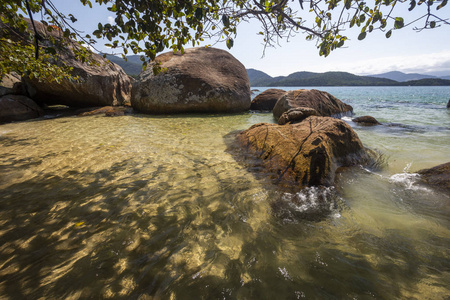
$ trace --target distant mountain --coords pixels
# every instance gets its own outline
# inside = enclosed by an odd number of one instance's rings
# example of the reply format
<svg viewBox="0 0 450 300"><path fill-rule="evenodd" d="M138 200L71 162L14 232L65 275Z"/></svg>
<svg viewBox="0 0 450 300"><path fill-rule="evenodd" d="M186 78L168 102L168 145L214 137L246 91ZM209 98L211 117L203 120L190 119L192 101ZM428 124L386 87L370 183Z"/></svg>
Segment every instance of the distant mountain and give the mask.
<svg viewBox="0 0 450 300"><path fill-rule="evenodd" d="M396 85L407 86L450 86L450 80L446 79L436 78L424 78L424 79L401 82Z"/></svg>
<svg viewBox="0 0 450 300"><path fill-rule="evenodd" d="M358 76L350 73L342 72L328 72L324 73L300 72L293 73L288 76L271 77L263 72L251 69L249 73L250 86L268 86L272 87L291 86L372 86L393 85L397 83L395 81L383 78L376 78L364 76Z"/></svg>
<svg viewBox="0 0 450 300"><path fill-rule="evenodd" d="M368 76L360 76L345 72L328 72L324 73L302 72L296 72L286 76L272 77L265 73L254 69L248 69L247 72L249 76L250 84L253 87L264 86L268 87L305 86L388 86L416 86L420 85L425 86L429 86L450 85L450 80L446 80L431 76L423 75L423 77L417 80L399 81L387 78ZM398 73L405 74L400 72L389 72L392 73Z"/></svg>
<svg viewBox="0 0 450 300"><path fill-rule="evenodd" d="M272 77L265 73L261 71L253 69L247 69L247 71L250 81L251 86L264 86L264 83L273 79Z"/></svg>
<svg viewBox="0 0 450 300"><path fill-rule="evenodd" d="M435 76L430 75L426 75L414 73L405 73L397 71L391 71L393 72L389 72L380 74L372 75L367 75L371 77L381 78L385 78L393 80L400 82L404 82L408 81L425 79L430 78L440 78ZM443 79L450 79L450 78L444 78L440 77Z"/></svg>
<svg viewBox="0 0 450 300"><path fill-rule="evenodd" d="M127 61L126 61L121 57L113 55L107 55L106 58L122 67L125 72L129 75L134 76L139 75L139 74L142 70L142 62L140 59L140 55L133 55L127 56Z"/></svg>

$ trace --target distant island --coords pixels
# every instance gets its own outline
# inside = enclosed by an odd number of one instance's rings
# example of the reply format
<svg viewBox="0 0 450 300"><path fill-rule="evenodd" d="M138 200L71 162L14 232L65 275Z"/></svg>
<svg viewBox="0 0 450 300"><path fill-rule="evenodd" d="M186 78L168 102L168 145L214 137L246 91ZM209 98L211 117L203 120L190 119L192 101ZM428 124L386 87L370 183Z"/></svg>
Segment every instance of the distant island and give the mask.
<svg viewBox="0 0 450 300"><path fill-rule="evenodd" d="M251 87L278 87L301 86L306 86L310 87L317 86L450 86L450 75L439 77L413 73L408 74L396 71L379 74L364 76L360 76L345 72L327 72L323 73L305 72L296 72L286 76L273 77L261 71L253 69L247 69ZM140 55L133 55L127 56L127 61L117 56L107 54L106 58L122 67L127 74L135 78L142 71L142 63L140 59Z"/></svg>
<svg viewBox="0 0 450 300"><path fill-rule="evenodd" d="M296 72L286 76L272 77L261 71L253 69L247 69L251 87L269 87L312 86L450 86L450 75L440 78L427 75L415 74L407 74L400 72L392 72L381 74L366 76L360 76L345 72L327 72L323 73L305 72Z"/></svg>

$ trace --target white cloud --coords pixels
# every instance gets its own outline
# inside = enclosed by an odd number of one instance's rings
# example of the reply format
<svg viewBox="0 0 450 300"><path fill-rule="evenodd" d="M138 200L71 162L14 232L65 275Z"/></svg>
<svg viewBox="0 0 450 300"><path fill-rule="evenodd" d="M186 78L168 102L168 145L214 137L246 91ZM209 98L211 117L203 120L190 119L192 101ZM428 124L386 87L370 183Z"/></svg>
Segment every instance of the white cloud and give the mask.
<svg viewBox="0 0 450 300"><path fill-rule="evenodd" d="M446 50L440 52L414 55L388 56L365 60L361 60L339 66L339 65L332 66L335 70L346 71L357 74L365 75L382 73L392 71L400 71L406 73L437 73L448 72L450 75L450 50Z"/></svg>
<svg viewBox="0 0 450 300"><path fill-rule="evenodd" d="M109 24L114 25L115 24L115 20L113 16L108 16L107 19Z"/></svg>

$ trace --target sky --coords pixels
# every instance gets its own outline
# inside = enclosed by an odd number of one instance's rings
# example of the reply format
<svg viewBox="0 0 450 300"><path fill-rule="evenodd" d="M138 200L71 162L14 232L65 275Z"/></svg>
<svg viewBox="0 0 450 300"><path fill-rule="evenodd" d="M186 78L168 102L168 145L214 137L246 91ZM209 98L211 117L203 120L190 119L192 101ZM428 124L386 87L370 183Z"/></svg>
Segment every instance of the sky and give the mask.
<svg viewBox="0 0 450 300"><path fill-rule="evenodd" d="M450 25L438 28L416 32L410 26L393 32L391 38L387 39L382 31L370 33L363 41L356 40L361 28L352 29L345 32L351 40L346 42L345 47L335 50L327 57L321 57L314 41L305 41L306 35L300 33L289 41L281 40L280 45L275 48L266 48L264 54L264 47L262 37L256 34L260 31L260 25L256 22L250 23L241 23L238 28L233 48L229 50L223 42L213 46L228 51L240 61L245 67L260 70L272 76L285 76L298 71L320 72L335 71L342 71L360 75L370 75L393 71L400 71L406 73L417 73L443 76L450 75ZM105 6L96 6L92 9L84 6L77 0L52 0L60 11L66 14L72 13L78 20L74 25L77 29L90 33L97 28L99 22L105 23L113 21L113 13L107 11ZM401 6L397 6L394 15L404 17L405 24L421 15L425 6L418 7L412 12L406 11L409 6L408 1ZM440 17L450 17L450 4L438 11ZM108 50L99 43L95 46L102 51ZM214 41L207 41L205 45L214 43Z"/></svg>

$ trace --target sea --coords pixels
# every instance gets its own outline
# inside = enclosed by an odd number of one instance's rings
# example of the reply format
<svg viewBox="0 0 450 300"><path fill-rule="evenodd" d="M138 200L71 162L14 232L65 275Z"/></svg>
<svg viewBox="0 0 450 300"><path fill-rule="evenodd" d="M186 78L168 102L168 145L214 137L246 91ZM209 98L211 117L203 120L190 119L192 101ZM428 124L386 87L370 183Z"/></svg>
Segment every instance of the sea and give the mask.
<svg viewBox="0 0 450 300"><path fill-rule="evenodd" d="M247 112L238 114L132 115L116 117L93 116L56 118L52 116L0 126L0 299L433 299L450 299L450 195L444 191L421 184L417 171L450 161L450 110L445 107L450 98L450 87L313 87L330 93L354 108L354 117L368 115L375 117L382 125L371 127L356 125L348 116L343 118L357 133L365 147L381 153L383 168L373 169L361 166L340 170L334 187L312 187L297 191L282 190L239 158L242 153L235 145L235 136L257 122L275 123L271 112ZM329 208L318 218L303 217L325 203ZM268 88L253 87L253 97Z"/></svg>

